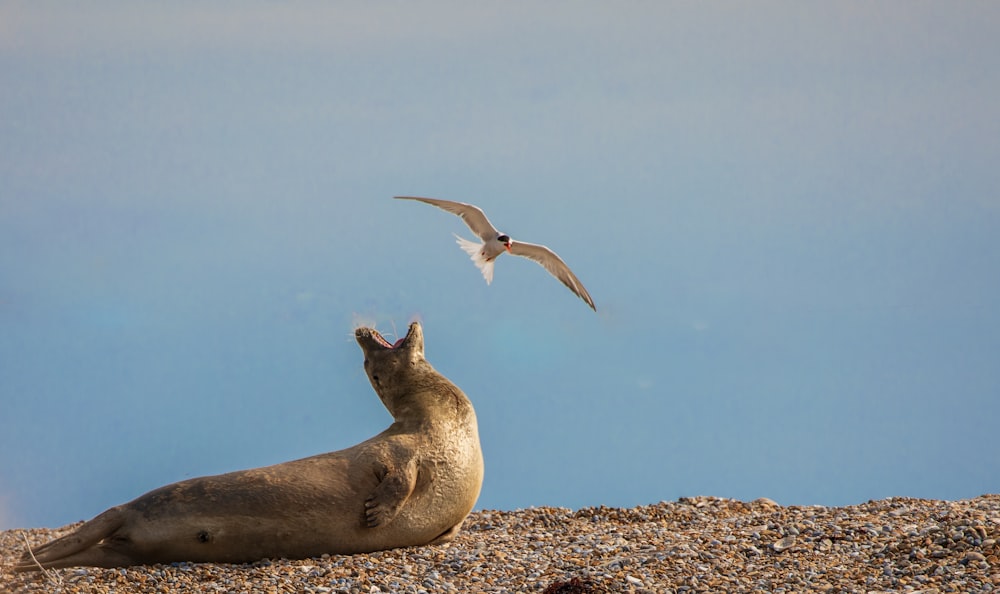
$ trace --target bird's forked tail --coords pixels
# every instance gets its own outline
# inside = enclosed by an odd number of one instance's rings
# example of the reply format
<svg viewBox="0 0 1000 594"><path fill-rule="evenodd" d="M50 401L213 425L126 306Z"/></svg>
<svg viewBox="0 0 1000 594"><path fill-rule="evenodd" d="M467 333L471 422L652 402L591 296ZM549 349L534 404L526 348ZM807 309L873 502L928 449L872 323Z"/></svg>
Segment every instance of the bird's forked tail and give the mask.
<svg viewBox="0 0 1000 594"><path fill-rule="evenodd" d="M483 244L473 242L465 239L455 234L458 245L468 254L475 265L479 268L488 284L492 283L494 263L492 260L487 260L483 255Z"/></svg>

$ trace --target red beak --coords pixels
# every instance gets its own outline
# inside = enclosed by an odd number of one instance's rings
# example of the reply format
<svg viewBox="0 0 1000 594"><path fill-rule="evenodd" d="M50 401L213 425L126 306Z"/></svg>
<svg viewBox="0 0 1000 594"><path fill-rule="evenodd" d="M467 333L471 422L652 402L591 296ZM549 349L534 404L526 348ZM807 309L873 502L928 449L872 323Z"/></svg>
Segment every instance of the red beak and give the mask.
<svg viewBox="0 0 1000 594"><path fill-rule="evenodd" d="M511 242L507 242L509 243L504 244L507 251L512 253L511 250Z"/></svg>

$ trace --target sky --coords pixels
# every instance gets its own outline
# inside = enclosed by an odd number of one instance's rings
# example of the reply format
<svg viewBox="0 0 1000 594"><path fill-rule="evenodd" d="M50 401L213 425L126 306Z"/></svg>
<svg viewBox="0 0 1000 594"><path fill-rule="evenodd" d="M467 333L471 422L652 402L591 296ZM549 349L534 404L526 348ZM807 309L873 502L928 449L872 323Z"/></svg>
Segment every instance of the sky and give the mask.
<svg viewBox="0 0 1000 594"><path fill-rule="evenodd" d="M487 471L477 508L632 506L699 494L748 500L765 496L785 505L846 505L893 496L957 500L1000 491L996 435L1000 403L1000 6L992 3L879 2L637 3L570 2L524 3L139 3L102 1L80 6L49 2L4 2L0 15L0 529L60 525L88 518L167 483L344 449L379 432L392 421L369 386L352 330L371 323L391 337L414 319L424 324L427 359L468 394L476 409ZM472 236L456 216L394 195L420 195L474 203L514 239L549 245L571 266L597 302L596 314L532 261L504 255L489 287L451 235Z"/></svg>

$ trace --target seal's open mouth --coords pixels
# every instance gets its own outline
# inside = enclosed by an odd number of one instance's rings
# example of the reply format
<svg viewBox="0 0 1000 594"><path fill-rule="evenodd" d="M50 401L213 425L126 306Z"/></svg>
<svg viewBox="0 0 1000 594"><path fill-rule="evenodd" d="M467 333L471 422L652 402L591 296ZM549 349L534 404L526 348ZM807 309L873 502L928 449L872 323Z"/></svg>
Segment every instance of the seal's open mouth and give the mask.
<svg viewBox="0 0 1000 594"><path fill-rule="evenodd" d="M364 327L356 329L356 333L360 335L362 333L366 334L378 343L388 349L394 349L403 343L406 337L401 337L391 344L376 330L373 328Z"/></svg>
<svg viewBox="0 0 1000 594"><path fill-rule="evenodd" d="M399 346L405 339L404 337L397 339L395 343L391 344L380 334L376 332L375 335L379 342L385 346L389 348L395 348Z"/></svg>
<svg viewBox="0 0 1000 594"><path fill-rule="evenodd" d="M380 350L404 350L411 351L416 356L423 356L423 335L419 323L415 321L410 324L406 335L397 339L393 345L373 327L359 327L355 329L355 337L359 344L366 353L372 353Z"/></svg>

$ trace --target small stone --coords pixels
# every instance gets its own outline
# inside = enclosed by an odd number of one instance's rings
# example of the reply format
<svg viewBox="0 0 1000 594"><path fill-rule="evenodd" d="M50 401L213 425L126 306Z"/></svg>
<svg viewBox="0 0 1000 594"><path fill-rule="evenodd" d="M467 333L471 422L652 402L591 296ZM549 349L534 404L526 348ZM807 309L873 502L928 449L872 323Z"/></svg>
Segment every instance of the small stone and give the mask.
<svg viewBox="0 0 1000 594"><path fill-rule="evenodd" d="M777 552L781 552L789 548L794 545L796 541L796 537L793 535L788 535L783 538L776 541L772 544L772 548Z"/></svg>

